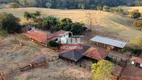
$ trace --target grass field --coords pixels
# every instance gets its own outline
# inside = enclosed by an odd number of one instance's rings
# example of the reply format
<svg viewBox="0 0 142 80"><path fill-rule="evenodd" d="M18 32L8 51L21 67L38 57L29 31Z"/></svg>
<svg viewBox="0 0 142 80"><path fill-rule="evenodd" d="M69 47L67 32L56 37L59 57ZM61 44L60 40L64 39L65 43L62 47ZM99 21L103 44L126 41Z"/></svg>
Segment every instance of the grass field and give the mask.
<svg viewBox="0 0 142 80"><path fill-rule="evenodd" d="M105 36L111 36L115 38L122 39L126 40L126 41L130 40L134 38L142 35L142 32L139 31L134 29L132 26L132 23L136 20L126 17L127 16L123 16L116 14L100 11L92 10L65 10L53 9L37 8L20 8L18 9L0 9L0 12L7 12L11 13L20 18L23 19L24 12L26 11L31 12L40 11L44 17L45 16L51 15L61 18L70 18L74 21L83 21L87 26L88 21L87 17L87 13L90 12L94 14L93 16L94 18L93 23L94 27L92 29L97 31L103 35L104 34L108 34ZM132 8L125 7L125 10L131 10ZM139 7L138 7L139 9L141 8ZM135 8L137 8L136 6Z"/></svg>

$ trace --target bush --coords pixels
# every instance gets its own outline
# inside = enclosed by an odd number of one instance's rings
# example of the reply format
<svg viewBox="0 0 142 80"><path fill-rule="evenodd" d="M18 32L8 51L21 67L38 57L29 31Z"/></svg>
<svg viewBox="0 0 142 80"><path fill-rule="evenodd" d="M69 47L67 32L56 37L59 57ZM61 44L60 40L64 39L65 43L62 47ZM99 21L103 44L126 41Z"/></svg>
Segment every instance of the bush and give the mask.
<svg viewBox="0 0 142 80"><path fill-rule="evenodd" d="M0 22L1 28L5 30L9 33L13 33L17 32L17 33L21 31L21 26L19 24L19 20L20 22L19 18L16 17L9 13L3 12L4 13L0 13Z"/></svg>
<svg viewBox="0 0 142 80"><path fill-rule="evenodd" d="M142 37L138 37L130 41L130 42L133 46L134 47L137 49L142 49Z"/></svg>
<svg viewBox="0 0 142 80"><path fill-rule="evenodd" d="M133 25L133 26L138 28L142 30L142 20L138 20L134 22Z"/></svg>
<svg viewBox="0 0 142 80"><path fill-rule="evenodd" d="M50 41L49 44L50 47L58 47L60 45L58 43L54 41Z"/></svg>
<svg viewBox="0 0 142 80"><path fill-rule="evenodd" d="M119 13L124 14L124 11L121 6L118 6L115 11Z"/></svg>
<svg viewBox="0 0 142 80"><path fill-rule="evenodd" d="M110 7L105 5L104 7L103 5L103 11L105 11L109 12L110 11Z"/></svg>
<svg viewBox="0 0 142 80"><path fill-rule="evenodd" d="M141 15L139 11L140 10L135 9L137 10L132 10L134 11L130 12L130 14L129 14L131 18L137 18L141 17Z"/></svg>
<svg viewBox="0 0 142 80"><path fill-rule="evenodd" d="M0 29L0 36L3 38L8 36L8 35L7 31L3 30Z"/></svg>
<svg viewBox="0 0 142 80"><path fill-rule="evenodd" d="M138 49L132 48L127 46L127 48L126 46L123 50L124 52L128 51L132 53L133 55L140 56L142 52L142 49Z"/></svg>
<svg viewBox="0 0 142 80"><path fill-rule="evenodd" d="M9 7L11 8L15 8L13 9L18 8L20 7L19 4L15 3L9 3Z"/></svg>

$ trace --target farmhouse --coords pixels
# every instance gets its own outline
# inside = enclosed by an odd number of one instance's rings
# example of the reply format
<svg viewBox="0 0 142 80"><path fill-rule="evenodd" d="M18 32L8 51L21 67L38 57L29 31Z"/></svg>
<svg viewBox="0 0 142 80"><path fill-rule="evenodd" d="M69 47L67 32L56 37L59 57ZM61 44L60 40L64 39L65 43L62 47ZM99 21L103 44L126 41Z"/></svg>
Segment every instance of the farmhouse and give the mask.
<svg viewBox="0 0 142 80"><path fill-rule="evenodd" d="M56 32L52 34L52 33L45 31L34 29L35 30L26 31L28 32L24 33L24 35L30 38L31 40L32 38L32 42L33 41L40 44L44 46L47 46L47 43L51 41L55 41L60 42L60 41L62 38L67 39L69 37L69 33L71 32L61 30L61 31Z"/></svg>
<svg viewBox="0 0 142 80"><path fill-rule="evenodd" d="M142 68L142 58L136 57L132 57L131 60L131 64Z"/></svg>
<svg viewBox="0 0 142 80"><path fill-rule="evenodd" d="M104 47L108 46L112 46L113 48L114 50L114 48L121 49L125 47L127 43L128 42L118 41L120 40L115 40L110 38L98 36L96 36L90 40L97 43L98 46L99 43L104 45Z"/></svg>

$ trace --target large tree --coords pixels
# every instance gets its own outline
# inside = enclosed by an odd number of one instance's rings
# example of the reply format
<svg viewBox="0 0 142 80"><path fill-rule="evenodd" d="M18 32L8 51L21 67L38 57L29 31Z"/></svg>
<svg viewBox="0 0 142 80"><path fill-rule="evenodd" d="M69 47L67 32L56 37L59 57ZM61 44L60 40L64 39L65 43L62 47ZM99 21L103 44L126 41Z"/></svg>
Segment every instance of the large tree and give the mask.
<svg viewBox="0 0 142 80"><path fill-rule="evenodd" d="M21 28L19 24L19 20L20 22L19 18L18 18L13 15L9 13L3 12L4 13L0 13L0 24L2 28L3 29L9 32L9 33L20 32Z"/></svg>
<svg viewBox="0 0 142 80"><path fill-rule="evenodd" d="M101 60L97 63L92 64L92 71L94 75L92 80L108 80L112 79L112 73L114 69L114 65L110 62L106 60Z"/></svg>

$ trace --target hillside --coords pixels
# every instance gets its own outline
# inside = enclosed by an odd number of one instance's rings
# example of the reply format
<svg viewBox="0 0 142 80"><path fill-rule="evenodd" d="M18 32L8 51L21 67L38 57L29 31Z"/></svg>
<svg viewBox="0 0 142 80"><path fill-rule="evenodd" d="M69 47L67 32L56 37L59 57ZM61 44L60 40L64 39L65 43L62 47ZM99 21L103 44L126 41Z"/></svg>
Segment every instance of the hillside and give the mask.
<svg viewBox="0 0 142 80"><path fill-rule="evenodd" d="M122 7L123 9L127 11L131 11L135 9L138 9L141 13L142 11L142 6L138 6L134 7Z"/></svg>
<svg viewBox="0 0 142 80"><path fill-rule="evenodd" d="M115 37L113 38L123 39L127 41L127 40L131 40L131 39L142 35L142 32L141 32L137 30L136 30L131 26L134 20L130 18L123 16L122 16L115 14L101 11L89 10L65 10L53 9L37 8L20 8L18 9L0 9L0 12L7 12L11 13L20 18L23 19L24 12L27 11L32 12L36 11L40 11L44 17L45 16L52 15L57 17L66 18L70 18L74 20L72 21L82 21L87 24L88 23L87 20L87 15L85 15L89 12L93 13L94 15L93 14L94 20L94 25L93 30L97 30L95 31L101 33L101 35L110 36ZM107 34L107 35L104 34L108 33ZM118 36L119 34L119 38Z"/></svg>

